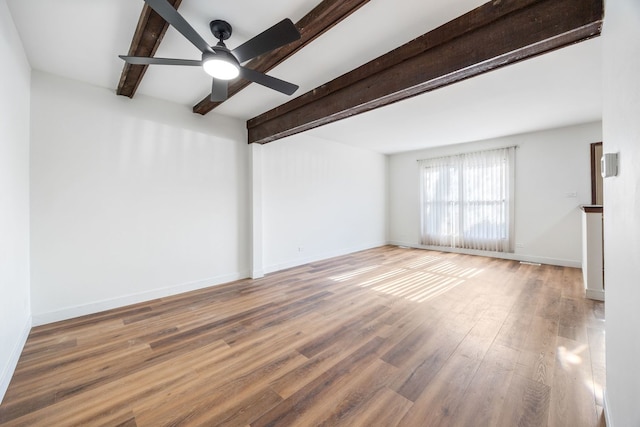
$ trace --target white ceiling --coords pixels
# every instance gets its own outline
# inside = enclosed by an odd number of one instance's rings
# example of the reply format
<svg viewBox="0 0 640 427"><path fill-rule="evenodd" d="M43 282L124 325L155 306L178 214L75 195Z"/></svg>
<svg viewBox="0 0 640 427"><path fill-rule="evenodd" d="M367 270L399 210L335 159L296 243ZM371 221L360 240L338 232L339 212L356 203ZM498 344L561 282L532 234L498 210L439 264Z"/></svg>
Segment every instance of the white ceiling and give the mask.
<svg viewBox="0 0 640 427"><path fill-rule="evenodd" d="M471 141L601 120L601 42L596 38L401 102L309 131L310 135L386 153ZM127 54L143 4L143 0L7 0L32 68L115 90L123 67L119 54ZM482 4L485 0L372 0L360 9L269 73L301 86L294 98ZM246 0L226 1L184 0L178 10L205 39L215 44L207 24L213 19L224 19L231 23L235 31L226 45L232 49L287 16L296 22L321 0ZM210 92L210 79L199 67L150 66L136 93L172 101L190 108ZM242 119L249 119L289 100L286 96L253 83L213 112ZM200 59L200 52L171 27L167 32L155 56Z"/></svg>

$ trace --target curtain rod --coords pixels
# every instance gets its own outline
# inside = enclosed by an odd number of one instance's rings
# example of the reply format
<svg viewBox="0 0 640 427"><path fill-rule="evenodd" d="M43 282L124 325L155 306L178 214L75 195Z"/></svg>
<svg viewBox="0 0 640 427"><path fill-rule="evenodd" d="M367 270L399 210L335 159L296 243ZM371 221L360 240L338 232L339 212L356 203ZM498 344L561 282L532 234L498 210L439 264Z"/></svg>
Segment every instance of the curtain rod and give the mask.
<svg viewBox="0 0 640 427"><path fill-rule="evenodd" d="M441 158L450 157L469 154L474 154L478 153L491 151L511 148L518 149L520 145L509 145L511 146L506 146L491 148L486 149L482 150L469 151L459 152L455 154L441 155L434 157L428 157L415 160L418 162L426 160L429 160Z"/></svg>

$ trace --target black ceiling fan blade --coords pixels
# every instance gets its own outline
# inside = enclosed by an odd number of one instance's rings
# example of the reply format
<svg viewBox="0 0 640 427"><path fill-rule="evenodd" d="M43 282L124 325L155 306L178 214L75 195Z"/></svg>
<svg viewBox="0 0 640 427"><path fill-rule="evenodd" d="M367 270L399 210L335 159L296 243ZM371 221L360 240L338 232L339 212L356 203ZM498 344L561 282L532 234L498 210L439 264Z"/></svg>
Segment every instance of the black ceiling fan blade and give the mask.
<svg viewBox="0 0 640 427"><path fill-rule="evenodd" d="M212 51L210 46L176 10L167 0L144 0L149 6L170 24L202 52L208 51Z"/></svg>
<svg viewBox="0 0 640 427"><path fill-rule="evenodd" d="M244 67L240 67L240 74L243 78L288 95L291 95L300 87L296 85L251 69Z"/></svg>
<svg viewBox="0 0 640 427"><path fill-rule="evenodd" d="M237 59L241 63L277 48L300 39L301 35L291 20L287 18L283 20L232 50L232 52Z"/></svg>
<svg viewBox="0 0 640 427"><path fill-rule="evenodd" d="M129 64L138 65L149 65L153 64L164 65L175 65L198 66L202 66L202 60L175 59L171 58L141 57L133 56L119 55L119 57Z"/></svg>
<svg viewBox="0 0 640 427"><path fill-rule="evenodd" d="M211 102L222 102L226 100L228 96L228 81L213 78L211 96L210 98Z"/></svg>

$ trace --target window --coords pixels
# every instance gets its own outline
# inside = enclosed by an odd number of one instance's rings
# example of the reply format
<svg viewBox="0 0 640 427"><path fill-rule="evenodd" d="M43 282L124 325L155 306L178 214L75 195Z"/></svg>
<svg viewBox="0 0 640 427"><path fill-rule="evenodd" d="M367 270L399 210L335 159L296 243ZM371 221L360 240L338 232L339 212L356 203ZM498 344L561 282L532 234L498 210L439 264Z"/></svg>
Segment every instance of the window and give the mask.
<svg viewBox="0 0 640 427"><path fill-rule="evenodd" d="M421 244L429 246L445 246L449 247L502 252L513 252L513 192L515 147L499 149L424 160L419 161L420 168L422 200L421 207Z"/></svg>

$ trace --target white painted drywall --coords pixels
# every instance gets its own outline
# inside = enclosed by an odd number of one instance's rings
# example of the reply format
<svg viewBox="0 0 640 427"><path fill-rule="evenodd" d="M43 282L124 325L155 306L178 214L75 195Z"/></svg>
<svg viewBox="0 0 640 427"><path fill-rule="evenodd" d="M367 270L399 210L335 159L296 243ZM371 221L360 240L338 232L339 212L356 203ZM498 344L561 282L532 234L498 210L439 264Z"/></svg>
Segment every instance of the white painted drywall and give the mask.
<svg viewBox="0 0 640 427"><path fill-rule="evenodd" d="M603 29L604 78L603 105L603 152L608 153L619 153L619 176L604 179L604 213L606 320L606 404L610 427L640 426L640 371L637 364L640 359L640 22L640 3L636 0L606 1L605 21Z"/></svg>
<svg viewBox="0 0 640 427"><path fill-rule="evenodd" d="M249 257L246 130L243 122L211 114L199 117L183 106L140 96L130 99L118 96L112 91L34 71L32 79L31 130L31 259L32 307L35 325L246 277L249 270Z"/></svg>
<svg viewBox="0 0 640 427"><path fill-rule="evenodd" d="M2 401L31 326L29 276L29 125L30 75L31 71L5 0L0 0L0 58L2 58L2 71L0 81L0 401Z"/></svg>
<svg viewBox="0 0 640 427"><path fill-rule="evenodd" d="M591 203L590 176L590 143L601 141L601 122L470 143L399 154L390 156L389 165L389 241L394 244L419 247L420 219L418 164L416 160L454 154L462 152L516 145L516 184L515 229L516 247L514 259L577 267L581 266L581 219L579 205Z"/></svg>
<svg viewBox="0 0 640 427"><path fill-rule="evenodd" d="M323 259L386 244L386 156L370 151L312 137L301 134L265 145L262 150L263 196L263 252L265 272L270 272L312 261Z"/></svg>

